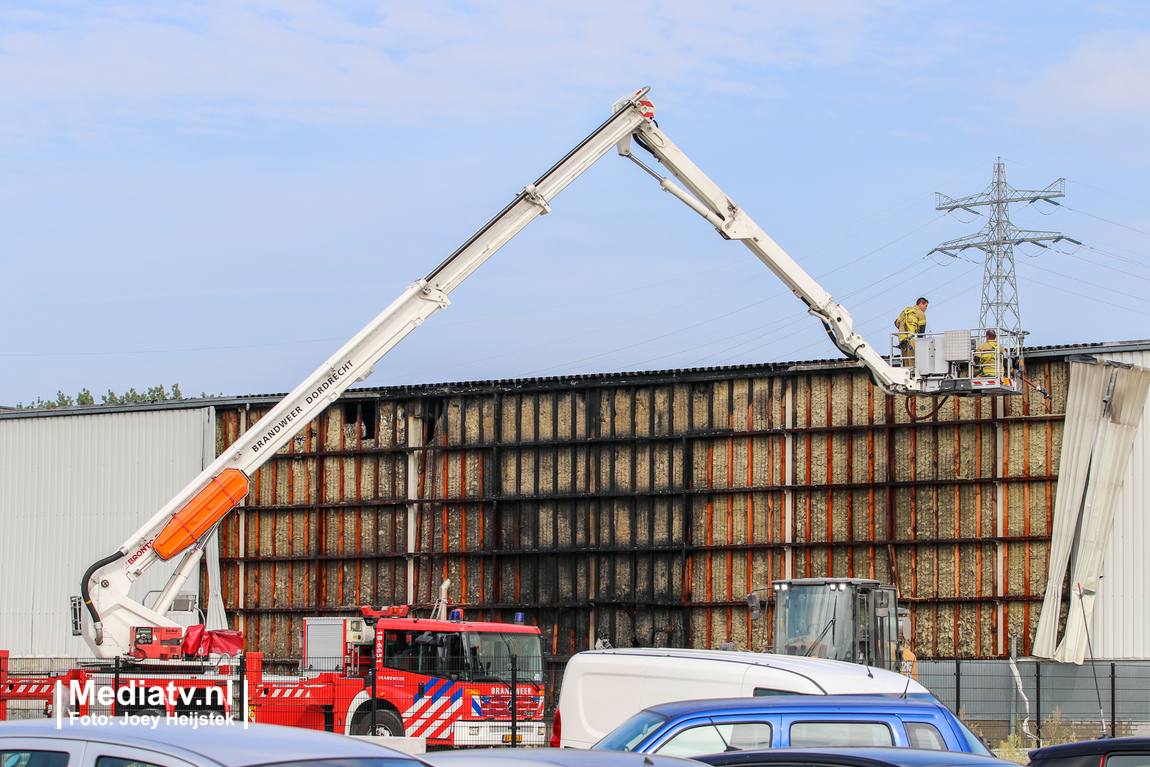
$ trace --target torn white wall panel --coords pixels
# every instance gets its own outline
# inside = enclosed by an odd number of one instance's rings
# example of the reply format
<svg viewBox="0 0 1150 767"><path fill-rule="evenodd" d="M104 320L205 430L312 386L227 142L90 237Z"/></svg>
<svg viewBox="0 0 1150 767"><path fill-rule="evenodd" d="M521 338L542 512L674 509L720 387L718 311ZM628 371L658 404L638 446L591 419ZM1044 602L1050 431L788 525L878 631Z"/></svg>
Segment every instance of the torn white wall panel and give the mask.
<svg viewBox="0 0 1150 767"><path fill-rule="evenodd" d="M1103 562L1102 577L1091 620L1091 635L1095 657L1110 659L1150 659L1150 566L1150 522L1147 518L1147 500L1150 496L1147 484L1147 469L1150 456L1150 423L1150 394L1143 412L1143 427L1138 430L1115 512L1113 525ZM1150 351L1127 351L1098 355L1100 359L1107 359L1150 368Z"/></svg>
<svg viewBox="0 0 1150 767"><path fill-rule="evenodd" d="M1033 654L1042 657L1052 657L1056 649L1059 612L1062 596L1062 589L1084 497L1093 439L1100 416L1105 366L1071 361L1061 454L1058 472L1058 484L1052 526L1047 581L1043 606L1032 649Z"/></svg>
<svg viewBox="0 0 1150 767"><path fill-rule="evenodd" d="M1089 637L1086 629L1090 624L1096 598L1100 588L1099 582L1123 480L1128 473L1131 452L1142 418L1147 392L1150 387L1150 370L1139 367L1114 369L1097 436L1088 489L1083 508L1071 574L1071 598L1065 634L1054 658L1064 662L1083 663L1088 647Z"/></svg>
<svg viewBox="0 0 1150 767"><path fill-rule="evenodd" d="M1064 437L1046 594L1034 645L1034 654L1081 664L1086 654L1089 637L1086 628L1090 624L1123 481L1130 472L1130 456L1142 417L1150 384L1150 370L1103 360L1092 362L1072 361ZM1070 610L1062 643L1054 649L1064 580L1068 564L1071 569L1071 589Z"/></svg>

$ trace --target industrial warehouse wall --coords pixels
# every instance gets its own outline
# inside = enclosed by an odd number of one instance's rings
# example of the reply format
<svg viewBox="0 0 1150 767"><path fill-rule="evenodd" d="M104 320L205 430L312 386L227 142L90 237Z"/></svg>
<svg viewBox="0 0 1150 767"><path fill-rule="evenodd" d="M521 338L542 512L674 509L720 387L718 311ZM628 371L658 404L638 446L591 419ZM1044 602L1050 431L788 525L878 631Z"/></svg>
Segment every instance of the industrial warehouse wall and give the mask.
<svg viewBox="0 0 1150 767"><path fill-rule="evenodd" d="M182 405L160 409L134 406L9 412L0 418L0 649L19 655L84 657L90 654L82 638L72 636L69 598L80 593L80 583L88 565L116 551L119 545L214 459L214 417L212 407ZM157 566L137 580L133 595L142 602L164 586L173 567ZM194 582L185 589L195 591Z"/></svg>
<svg viewBox="0 0 1150 767"><path fill-rule="evenodd" d="M606 640L615 645L764 647L759 625L747 621L744 595L779 578L824 575L871 577L897 582L912 611L915 650L925 657L994 657L1006 654L1012 636L1026 655L1041 603L1067 381L1063 357L1032 358L1028 375L1052 394L980 399L914 400L914 421L903 397L886 397L851 363L759 367L367 390L346 394L257 472L246 507L220 527L225 603L253 649L278 657L299 656L303 615L350 614L356 604L431 603L444 577L469 619L509 620L519 611L543 629L546 651L562 656ZM217 410L217 450L222 450L273 403Z"/></svg>

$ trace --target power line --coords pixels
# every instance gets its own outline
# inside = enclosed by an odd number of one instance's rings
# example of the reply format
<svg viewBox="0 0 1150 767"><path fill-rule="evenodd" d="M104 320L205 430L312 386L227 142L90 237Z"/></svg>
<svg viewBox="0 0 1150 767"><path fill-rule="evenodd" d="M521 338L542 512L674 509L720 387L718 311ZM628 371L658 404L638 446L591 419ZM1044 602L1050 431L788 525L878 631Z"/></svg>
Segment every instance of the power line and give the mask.
<svg viewBox="0 0 1150 767"><path fill-rule="evenodd" d="M1150 236L1150 232L1148 232L1116 222L1079 210L1070 207L1056 202L1050 201L1054 204L1066 210L1076 213L1116 226L1120 227L1139 234Z"/></svg>
<svg viewBox="0 0 1150 767"><path fill-rule="evenodd" d="M1101 289L1113 294L1125 296L1146 303L1150 303L1150 299L1116 290L1113 288L1101 285L1084 280L1079 277L1068 275L1036 265L1032 265L1033 268L1058 276L1073 280L1081 284Z"/></svg>
<svg viewBox="0 0 1150 767"><path fill-rule="evenodd" d="M876 315L871 316L859 323L859 327L867 326L880 320L887 315ZM948 300L972 289L972 285L964 288L959 288L956 292L943 296L941 300ZM946 283L936 285L925 292L933 293L939 291L947 285L954 285L959 281L955 280L951 280ZM799 348L787 353L787 357L811 348L816 344L807 344L806 346ZM959 276L965 276L973 272L975 269L969 269ZM864 335L875 336L877 332L868 330Z"/></svg>
<svg viewBox="0 0 1150 767"><path fill-rule="evenodd" d="M1130 272L1096 261L1088 259L1071 252L1059 250L1062 254L1088 264L1106 269L1137 279L1146 281L1150 281L1150 277L1140 275ZM1083 248L1097 252L1101 252L1084 244Z"/></svg>
<svg viewBox="0 0 1150 767"><path fill-rule="evenodd" d="M1066 178L1067 182L1103 193L1121 199L1150 208L1150 202L1144 201L1082 182L1071 178ZM1054 175L1053 172L1031 166L1015 160L1010 160L1013 164L1043 173Z"/></svg>
<svg viewBox="0 0 1150 767"><path fill-rule="evenodd" d="M1029 282L1075 296L1106 305L1112 309L1117 308L1145 316L1150 316L1150 313L1141 311L1125 306L1116 306L1113 301L1094 298L1090 296L1036 280L1030 277L1025 277L1025 281Z"/></svg>
<svg viewBox="0 0 1150 767"><path fill-rule="evenodd" d="M982 327L1006 330L1011 334L999 341L1004 344L1021 342L1023 332L1019 305L1013 247L1025 243L1033 243L1045 248L1044 242L1055 243L1067 238L1057 232L1025 231L1015 228L1010 220L1009 205L1013 203L1032 203L1038 200L1054 202L1053 198L1064 197L1065 179L1059 179L1042 191L1014 190L1006 181L1004 164L1000 158L994 163L992 184L980 194L954 199L936 192L936 209L944 211L964 210L974 212L976 207L990 206L988 225L976 235L969 235L943 243L930 251L956 257L958 252L973 248L985 252L985 266L979 323Z"/></svg>
<svg viewBox="0 0 1150 767"><path fill-rule="evenodd" d="M329 338L298 341L207 347L193 347L177 349L163 349L97 352L59 352L29 353L0 353L0 357L13 358L68 357L103 356L161 354L182 353L208 351L239 350L244 349L304 345L346 340L345 336Z"/></svg>

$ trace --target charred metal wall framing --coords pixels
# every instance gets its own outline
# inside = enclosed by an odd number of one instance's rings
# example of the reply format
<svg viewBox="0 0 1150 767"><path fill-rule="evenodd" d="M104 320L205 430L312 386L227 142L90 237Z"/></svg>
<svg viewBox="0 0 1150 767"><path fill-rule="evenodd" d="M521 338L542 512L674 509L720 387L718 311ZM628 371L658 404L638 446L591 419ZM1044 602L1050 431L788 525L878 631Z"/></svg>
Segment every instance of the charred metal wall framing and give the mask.
<svg viewBox="0 0 1150 767"><path fill-rule="evenodd" d="M548 651L563 656L605 639L616 645L715 647L725 640L761 648L759 628L747 622L744 594L777 578L833 574L895 581L912 609L916 651L923 657L990 657L1004 655L1012 635L1026 654L1041 604L1066 390L1066 363L1054 356L1030 362L1029 376L1054 394L1050 402L1037 393L1006 399L949 399L942 403L885 396L856 365L832 363L363 390L346 394L258 471L245 507L220 528L225 602L253 649L281 657L299 654L303 616L348 613L358 604L431 603L444 577L471 618L510 620L517 610L542 627ZM219 451L275 402L271 397L217 411Z"/></svg>

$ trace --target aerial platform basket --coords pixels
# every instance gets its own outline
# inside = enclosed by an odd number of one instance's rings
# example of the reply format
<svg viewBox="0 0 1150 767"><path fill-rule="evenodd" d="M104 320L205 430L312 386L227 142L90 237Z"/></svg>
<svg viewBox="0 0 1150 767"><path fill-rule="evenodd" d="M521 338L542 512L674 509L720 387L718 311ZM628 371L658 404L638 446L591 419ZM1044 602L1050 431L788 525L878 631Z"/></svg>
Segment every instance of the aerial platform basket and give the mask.
<svg viewBox="0 0 1150 767"><path fill-rule="evenodd" d="M890 362L893 367L914 367L916 375L922 380L924 393L930 395L991 396L1022 394L1023 388L1023 373L1020 334L995 328L975 328L923 334L892 333ZM987 331L994 331L997 342L993 349L978 350L987 341ZM900 346L900 342L908 338L914 339L913 349Z"/></svg>

